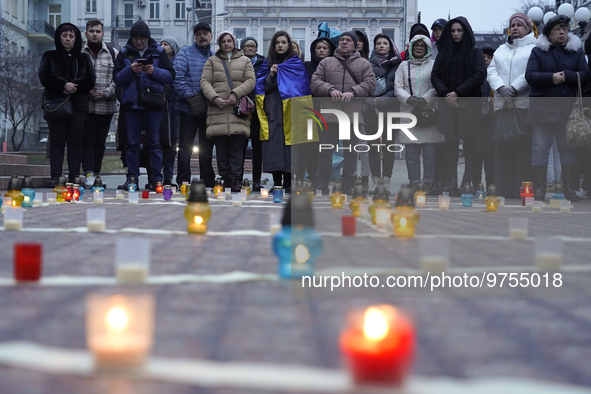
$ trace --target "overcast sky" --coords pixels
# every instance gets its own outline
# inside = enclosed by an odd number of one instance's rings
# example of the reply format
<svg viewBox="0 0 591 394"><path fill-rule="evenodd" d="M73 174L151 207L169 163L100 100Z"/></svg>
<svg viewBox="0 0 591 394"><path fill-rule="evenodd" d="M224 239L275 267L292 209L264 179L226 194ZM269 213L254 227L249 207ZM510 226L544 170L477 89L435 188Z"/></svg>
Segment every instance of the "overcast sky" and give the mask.
<svg viewBox="0 0 591 394"><path fill-rule="evenodd" d="M515 12L514 9L518 7L522 3L518 0L423 0L418 0L418 9L421 13L421 21L430 28L434 20L440 18L447 19L448 11L452 18L459 16L463 16L467 18L475 32L499 30L501 25L508 20L510 16Z"/></svg>

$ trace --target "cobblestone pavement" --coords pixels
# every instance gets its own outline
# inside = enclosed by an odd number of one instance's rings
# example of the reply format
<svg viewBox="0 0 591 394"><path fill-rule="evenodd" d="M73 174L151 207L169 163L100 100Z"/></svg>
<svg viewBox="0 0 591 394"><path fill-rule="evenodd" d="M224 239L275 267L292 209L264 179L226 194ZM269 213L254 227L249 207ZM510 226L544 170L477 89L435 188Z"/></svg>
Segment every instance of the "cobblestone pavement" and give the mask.
<svg viewBox="0 0 591 394"><path fill-rule="evenodd" d="M154 293L157 299L155 342L152 354L161 357L308 365L336 369L343 367L337 341L349 310L384 301L405 309L415 321L419 345L413 374L423 376L446 376L459 378L518 377L591 386L591 364L587 361L591 350L591 308L589 304L591 271L566 272L566 267L589 266L591 243L591 201L576 202L571 214L559 214L555 208L536 214L512 200L496 214L483 212L483 205L463 210L454 198L451 212L438 212L436 199L430 198L428 209L423 209L415 240L372 237L339 237L341 218L351 210L331 210L326 197L314 200L316 228L323 236L324 251L317 261L317 271L339 267L418 268L418 237L462 235L452 239L452 268L533 266L533 239L518 241L508 240L508 218L515 216L529 217L529 237L565 235L563 285L561 291L532 293L507 287L494 292L449 290L431 295L427 290L411 291L395 289L353 290L331 294L327 290L302 294L289 281L259 281L217 284L213 283L135 286L134 290ZM13 243L33 240L44 245L44 275L113 276L114 244L118 237L141 237L151 240L151 275L198 274L219 274L235 271L276 274L277 261L271 250L271 237L206 235L106 233L43 231L0 232L0 277L12 277ZM92 291L129 291L120 287L88 286L53 287L14 286L0 288L0 342L20 340L69 349L85 349L85 295ZM1 393L172 393L253 394L260 391L217 388L199 388L155 381L131 381L121 378L86 378L37 372L4 366L0 368ZM107 230L131 228L185 231L182 203L159 203L152 197L134 206L111 198L102 205L107 211ZM211 202L213 214L208 231L221 233L237 230L269 231L269 212L282 212L278 204L249 202L242 208L233 208L230 202ZM24 229L86 227L86 209L97 207L91 203L71 203L27 209L24 215ZM377 234L377 230L358 222L358 233ZM115 197L112 188L105 197Z"/></svg>

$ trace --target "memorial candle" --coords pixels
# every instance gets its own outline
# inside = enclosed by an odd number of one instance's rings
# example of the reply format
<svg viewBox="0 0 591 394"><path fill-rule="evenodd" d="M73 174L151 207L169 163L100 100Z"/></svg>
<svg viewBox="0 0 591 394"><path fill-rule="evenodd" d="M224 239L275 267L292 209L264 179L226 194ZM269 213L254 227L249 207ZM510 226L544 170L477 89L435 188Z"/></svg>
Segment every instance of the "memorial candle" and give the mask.
<svg viewBox="0 0 591 394"><path fill-rule="evenodd" d="M388 305L368 307L362 318L358 315L353 318L349 327L340 335L340 347L348 367L356 383L361 385L365 384L384 385L401 387L412 365L415 349L415 330L411 321L396 309Z"/></svg>
<svg viewBox="0 0 591 394"><path fill-rule="evenodd" d="M41 275L42 255L42 245L38 243L16 243L14 246L14 278L18 281L39 281Z"/></svg>
<svg viewBox="0 0 591 394"><path fill-rule="evenodd" d="M531 182L522 182L521 188L520 189L520 193L522 201L522 206L526 206L526 197L532 197L532 199L534 195L533 190L533 183Z"/></svg>

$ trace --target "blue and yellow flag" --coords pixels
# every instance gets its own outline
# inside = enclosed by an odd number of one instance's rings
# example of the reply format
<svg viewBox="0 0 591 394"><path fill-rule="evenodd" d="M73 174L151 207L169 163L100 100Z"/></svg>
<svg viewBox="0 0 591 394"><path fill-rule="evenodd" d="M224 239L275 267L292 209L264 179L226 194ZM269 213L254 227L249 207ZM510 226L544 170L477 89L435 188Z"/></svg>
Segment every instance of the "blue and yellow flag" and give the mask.
<svg viewBox="0 0 591 394"><path fill-rule="evenodd" d="M319 140L316 125L312 125L312 139L308 139L308 122L309 116L305 112L307 108L313 107L311 92L304 64L298 57L294 56L278 64L277 85L283 105L283 125L286 145L291 145ZM268 60L265 60L258 73L255 89L257 111L261 125L260 134L260 140L269 140L269 124L264 110L265 90L265 80L269 73Z"/></svg>

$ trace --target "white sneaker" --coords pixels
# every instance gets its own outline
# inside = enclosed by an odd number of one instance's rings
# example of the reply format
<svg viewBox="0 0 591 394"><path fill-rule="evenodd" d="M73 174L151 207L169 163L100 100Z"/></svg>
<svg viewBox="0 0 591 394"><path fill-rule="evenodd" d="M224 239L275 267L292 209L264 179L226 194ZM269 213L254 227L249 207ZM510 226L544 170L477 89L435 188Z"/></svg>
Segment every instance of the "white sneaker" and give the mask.
<svg viewBox="0 0 591 394"><path fill-rule="evenodd" d="M85 185L86 189L90 189L94 185L95 177L94 173L91 172L86 175L86 181Z"/></svg>
<svg viewBox="0 0 591 394"><path fill-rule="evenodd" d="M385 186L389 194L391 194L390 186L391 180L391 178L389 177L383 177L384 183Z"/></svg>
<svg viewBox="0 0 591 394"><path fill-rule="evenodd" d="M369 190L369 194L372 195L377 187L379 181L379 177L375 176L373 176L372 179L372 185L370 189Z"/></svg>

